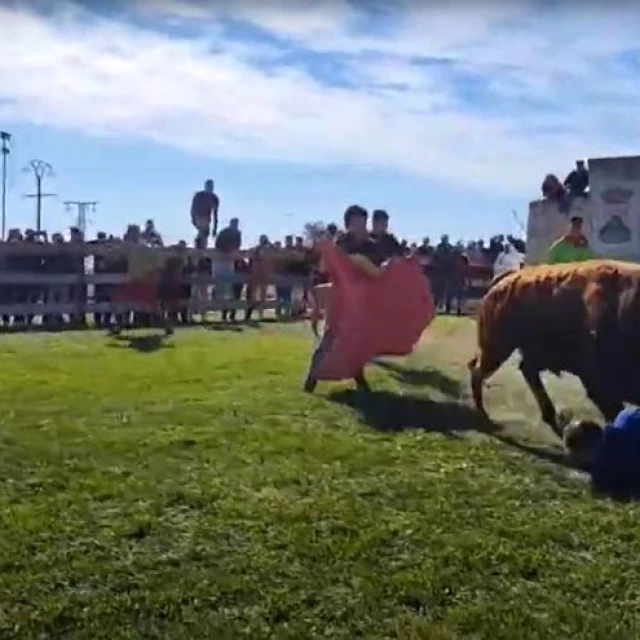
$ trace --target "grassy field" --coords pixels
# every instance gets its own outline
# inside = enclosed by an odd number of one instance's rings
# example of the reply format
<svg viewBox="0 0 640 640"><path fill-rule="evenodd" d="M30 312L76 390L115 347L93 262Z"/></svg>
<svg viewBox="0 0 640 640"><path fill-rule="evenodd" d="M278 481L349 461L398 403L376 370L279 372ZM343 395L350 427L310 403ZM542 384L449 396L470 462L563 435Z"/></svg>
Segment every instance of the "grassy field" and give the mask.
<svg viewBox="0 0 640 640"><path fill-rule="evenodd" d="M234 331L191 330L180 333L162 349L143 339L131 343L90 333L3 337L0 358L2 428L0 438L0 638L251 638L398 638L402 639L501 638L639 638L640 634L640 508L592 496L587 482L554 461L558 444L539 418L514 366L499 373L488 393L488 406L498 425L484 432L468 405L464 363L473 349L473 328L470 320L439 319L413 356L371 368L372 398L363 406L347 385L321 385L313 398L298 391L312 342L306 330L271 325ZM589 409L580 391L570 382L554 380L551 389L560 406Z"/></svg>

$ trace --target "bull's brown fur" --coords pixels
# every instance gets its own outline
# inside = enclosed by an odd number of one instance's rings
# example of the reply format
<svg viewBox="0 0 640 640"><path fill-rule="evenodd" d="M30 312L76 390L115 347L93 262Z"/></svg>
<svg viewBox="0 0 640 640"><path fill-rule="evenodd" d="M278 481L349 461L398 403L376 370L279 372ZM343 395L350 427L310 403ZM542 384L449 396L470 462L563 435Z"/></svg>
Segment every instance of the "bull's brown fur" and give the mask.
<svg viewBox="0 0 640 640"><path fill-rule="evenodd" d="M492 283L480 306L477 322L478 353L469 363L474 401L478 410L484 413L482 394L483 381L493 374L516 349L522 354L521 370L539 405L545 421L557 428L556 411L540 379L540 372L546 370L559 374L565 371L579 376L590 397L607 418L612 418L622 406L623 401L640 403L640 274L640 266L629 263L605 260L594 260L588 262L530 267L500 275ZM637 382L632 384L634 374Z"/></svg>

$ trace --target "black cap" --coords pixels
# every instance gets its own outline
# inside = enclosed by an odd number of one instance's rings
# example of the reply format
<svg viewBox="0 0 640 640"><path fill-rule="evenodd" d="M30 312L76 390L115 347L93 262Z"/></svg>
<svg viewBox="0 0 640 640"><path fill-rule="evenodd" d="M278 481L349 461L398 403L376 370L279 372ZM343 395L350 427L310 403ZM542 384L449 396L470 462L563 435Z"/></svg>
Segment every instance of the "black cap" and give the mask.
<svg viewBox="0 0 640 640"><path fill-rule="evenodd" d="M381 209L377 209L373 211L372 218L374 220L386 220L390 219L388 214L385 210Z"/></svg>

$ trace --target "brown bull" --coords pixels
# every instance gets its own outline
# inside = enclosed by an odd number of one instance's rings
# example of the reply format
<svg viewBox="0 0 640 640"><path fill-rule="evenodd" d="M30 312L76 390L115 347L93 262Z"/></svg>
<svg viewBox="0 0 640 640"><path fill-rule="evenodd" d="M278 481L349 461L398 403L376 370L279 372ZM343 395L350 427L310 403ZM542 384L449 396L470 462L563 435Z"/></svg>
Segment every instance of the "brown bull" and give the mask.
<svg viewBox="0 0 640 640"><path fill-rule="evenodd" d="M520 369L539 406L543 419L559 434L559 428L556 410L541 380L540 373L547 370L559 376L563 372L574 374L580 379L588 396L608 421L614 419L626 402L640 405L640 265L606 260L593 260L580 263L535 266L502 274L495 278L481 304L477 321L478 353L469 363L473 397L476 408L486 416L482 398L483 383L518 349L522 357Z"/></svg>

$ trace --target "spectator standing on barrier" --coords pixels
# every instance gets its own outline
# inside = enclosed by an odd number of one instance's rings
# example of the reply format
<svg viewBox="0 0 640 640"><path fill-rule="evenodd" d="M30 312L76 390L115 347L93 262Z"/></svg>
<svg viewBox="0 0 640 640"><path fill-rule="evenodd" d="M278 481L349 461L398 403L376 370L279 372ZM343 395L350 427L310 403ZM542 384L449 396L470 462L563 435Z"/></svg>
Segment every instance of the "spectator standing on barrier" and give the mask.
<svg viewBox="0 0 640 640"><path fill-rule="evenodd" d="M209 179L204 183L204 189L197 192L193 197L191 207L191 221L197 232L195 244L196 248L201 249L207 249L209 235L217 237L219 208L220 203L219 198L214 191L214 184L213 180Z"/></svg>
<svg viewBox="0 0 640 640"><path fill-rule="evenodd" d="M213 262L213 276L220 282L216 282L216 295L228 300L232 297L233 291L231 286L234 278L235 266L235 261L240 250L242 242L242 236L239 227L239 222L238 218L232 218L228 226L223 229L216 237L215 248L219 254L215 258Z"/></svg>

